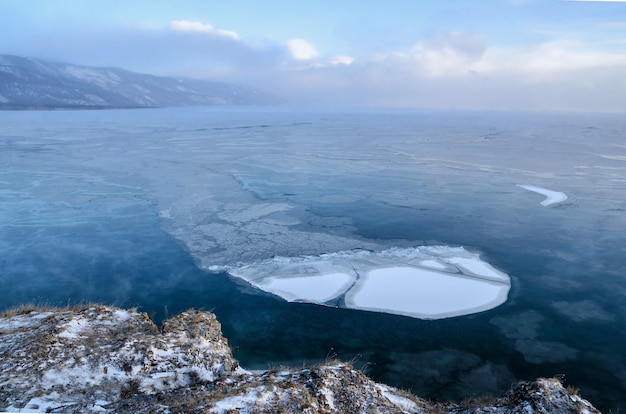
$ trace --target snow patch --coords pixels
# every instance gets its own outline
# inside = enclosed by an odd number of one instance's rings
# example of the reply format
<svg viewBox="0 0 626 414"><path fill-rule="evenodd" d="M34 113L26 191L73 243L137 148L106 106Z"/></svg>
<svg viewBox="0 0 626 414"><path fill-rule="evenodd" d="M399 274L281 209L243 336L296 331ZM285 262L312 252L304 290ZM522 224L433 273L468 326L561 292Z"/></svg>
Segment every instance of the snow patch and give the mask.
<svg viewBox="0 0 626 414"><path fill-rule="evenodd" d="M64 71L66 75L101 86L118 83L121 79L116 74L109 70L98 70L82 67L67 65Z"/></svg>
<svg viewBox="0 0 626 414"><path fill-rule="evenodd" d="M261 392L262 388L258 387L247 390L245 394L232 397L225 398L216 402L212 408L211 411L218 414L222 414L230 412L237 412L238 410L248 406L254 406L259 397L258 397Z"/></svg>
<svg viewBox="0 0 626 414"><path fill-rule="evenodd" d="M393 389L385 385L381 384L376 384L376 388L382 393L382 395L395 405L401 409L407 412L419 412L419 408L417 404L413 401L408 398L403 397L396 394Z"/></svg>
<svg viewBox="0 0 626 414"><path fill-rule="evenodd" d="M323 395L328 406L331 411L335 411L336 407L334 399L334 394L329 388L325 387L321 387L319 392Z"/></svg>
<svg viewBox="0 0 626 414"><path fill-rule="evenodd" d="M69 338L74 339L80 336L84 332L88 325L87 321L81 318L79 319L72 319L65 324L58 326L62 331L58 336L62 338Z"/></svg>
<svg viewBox="0 0 626 414"><path fill-rule="evenodd" d="M12 331L16 329L27 327L32 327L38 325L46 318L53 314L50 312L32 312L30 313L21 315L17 315L9 318L0 318L0 331Z"/></svg>

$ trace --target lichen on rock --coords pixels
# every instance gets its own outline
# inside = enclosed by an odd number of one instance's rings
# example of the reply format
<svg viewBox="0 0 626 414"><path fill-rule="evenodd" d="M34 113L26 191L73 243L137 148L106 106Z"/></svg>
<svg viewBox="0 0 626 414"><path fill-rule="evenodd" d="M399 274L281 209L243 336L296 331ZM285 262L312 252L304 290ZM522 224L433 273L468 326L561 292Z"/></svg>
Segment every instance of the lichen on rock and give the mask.
<svg viewBox="0 0 626 414"><path fill-rule="evenodd" d="M459 413L463 412L484 413L599 413L594 407L575 393L568 392L557 379L541 379L528 383L522 383L502 397L482 404L433 403L385 385L376 383L348 364L335 361L307 368L272 370L260 373L243 370L234 358L215 315L209 312L191 310L165 321L160 330L145 313L99 305L86 305L65 309L23 308L0 315L0 411L51 412L122 412L285 413Z"/></svg>

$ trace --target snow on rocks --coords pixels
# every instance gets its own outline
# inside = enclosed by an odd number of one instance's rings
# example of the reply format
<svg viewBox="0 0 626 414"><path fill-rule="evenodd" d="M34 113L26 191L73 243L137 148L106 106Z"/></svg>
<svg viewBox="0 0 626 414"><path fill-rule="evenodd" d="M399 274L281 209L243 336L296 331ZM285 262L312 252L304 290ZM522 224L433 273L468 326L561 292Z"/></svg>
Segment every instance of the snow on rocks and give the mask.
<svg viewBox="0 0 626 414"><path fill-rule="evenodd" d="M408 393L374 382L350 365L336 361L307 368L250 372L240 368L234 359L215 316L209 312L187 311L165 322L161 328L157 328L145 313L97 305L89 305L68 309L45 310L34 308L25 308L0 314L0 411L16 412L147 413L194 412L227 414L240 413L452 413L470 412L479 413L567 413L571 412L598 413L592 405L553 379L542 379L529 383L523 383L489 405L478 407L465 404L428 402Z"/></svg>
<svg viewBox="0 0 626 414"><path fill-rule="evenodd" d="M167 321L160 332L146 314L101 306L88 306L81 309L59 310L52 312L33 312L0 319L0 369L2 373L0 380L0 409L25 408L31 410L52 405L69 406L88 403L95 407L97 401L111 401L130 391L151 394L181 387L197 381L213 381L231 374L237 366L226 340L221 335L221 327L213 314L189 310Z"/></svg>

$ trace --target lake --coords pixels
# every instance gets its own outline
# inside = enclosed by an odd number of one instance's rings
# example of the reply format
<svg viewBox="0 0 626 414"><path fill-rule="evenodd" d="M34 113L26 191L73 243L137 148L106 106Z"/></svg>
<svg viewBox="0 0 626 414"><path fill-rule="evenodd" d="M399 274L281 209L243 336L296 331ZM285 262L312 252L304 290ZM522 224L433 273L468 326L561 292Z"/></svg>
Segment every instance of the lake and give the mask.
<svg viewBox="0 0 626 414"><path fill-rule="evenodd" d="M0 283L3 309L26 303L57 305L94 301L145 310L158 322L190 307L214 311L242 367L256 369L303 364L337 357L353 361L375 380L410 390L422 397L450 400L504 392L516 381L560 374L602 411L626 409L626 206L626 118L609 114L479 112L424 110L347 110L246 107L204 107L136 110L0 112ZM495 296L475 303L478 291L488 285ZM433 303L416 310L428 298ZM440 305L442 312L428 313Z"/></svg>

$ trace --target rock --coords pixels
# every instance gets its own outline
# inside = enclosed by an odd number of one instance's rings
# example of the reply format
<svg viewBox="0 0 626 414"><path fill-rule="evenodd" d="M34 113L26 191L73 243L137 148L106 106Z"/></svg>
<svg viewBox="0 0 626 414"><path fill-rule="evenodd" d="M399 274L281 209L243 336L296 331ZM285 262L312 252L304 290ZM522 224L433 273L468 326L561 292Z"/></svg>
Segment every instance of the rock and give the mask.
<svg viewBox="0 0 626 414"><path fill-rule="evenodd" d="M208 312L188 311L166 321L159 330L145 313L98 305L89 305L67 309L25 308L8 312L0 317L0 411L54 412L146 412L267 413L271 412L298 413L553 413L599 413L594 407L571 390L565 389L557 379L541 379L519 385L500 398L485 402L433 403L385 385L376 383L348 364L335 362L302 369L273 370L261 373L253 373L240 368L221 332L221 327L215 316Z"/></svg>

